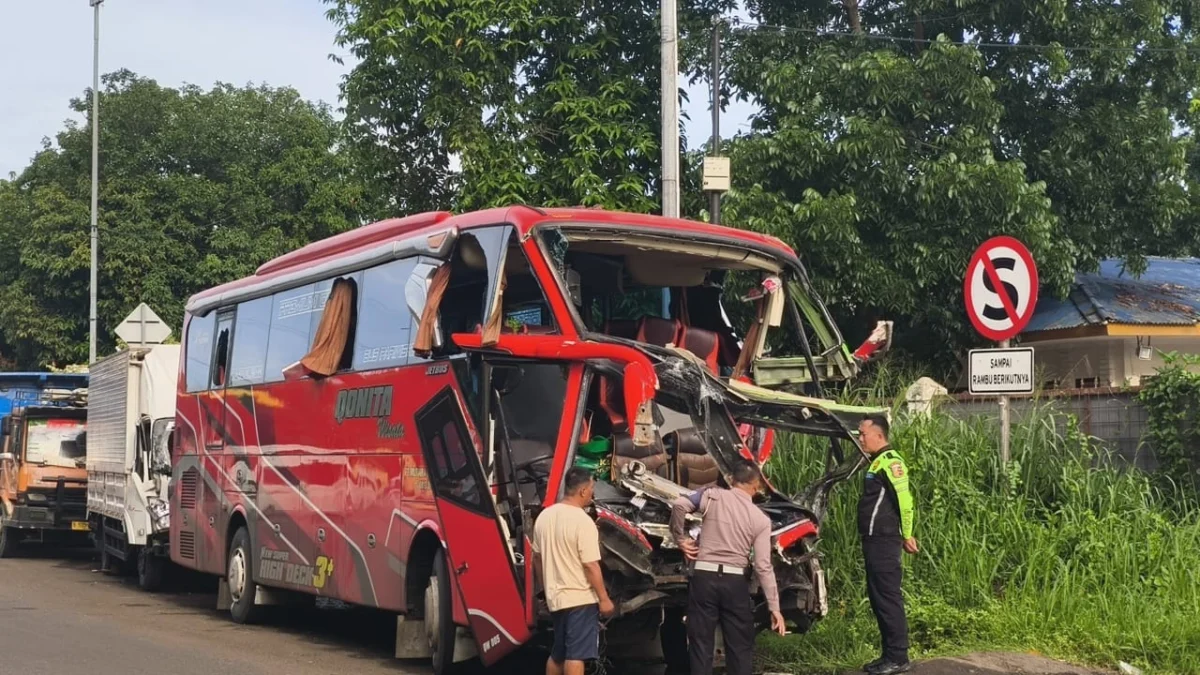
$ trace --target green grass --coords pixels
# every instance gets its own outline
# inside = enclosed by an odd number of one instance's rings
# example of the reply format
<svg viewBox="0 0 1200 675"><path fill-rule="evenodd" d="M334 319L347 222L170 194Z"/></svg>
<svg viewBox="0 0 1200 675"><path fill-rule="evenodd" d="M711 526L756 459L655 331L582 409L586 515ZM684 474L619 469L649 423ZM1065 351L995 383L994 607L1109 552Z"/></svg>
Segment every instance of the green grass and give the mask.
<svg viewBox="0 0 1200 675"><path fill-rule="evenodd" d="M1067 434L1056 432L1057 413L1042 408L1013 430L1012 463L1004 470L998 462L998 429L982 421L965 423L940 412L927 419L906 420L900 414L893 429L893 444L908 460L917 501L916 535L924 549L919 556L906 559L904 585L914 658L984 649L1031 651L1078 663L1113 668L1121 659L1156 673L1200 673L1200 513L1194 493L1160 491L1142 472L1097 468L1097 449L1069 421ZM829 671L853 668L877 655L878 633L866 599L861 553L854 518L862 480L859 476L836 490L821 540L830 593L830 614L807 635L764 639L761 653L770 670ZM786 492L793 492L821 471L826 443L793 435L781 440L767 468L772 480Z"/></svg>

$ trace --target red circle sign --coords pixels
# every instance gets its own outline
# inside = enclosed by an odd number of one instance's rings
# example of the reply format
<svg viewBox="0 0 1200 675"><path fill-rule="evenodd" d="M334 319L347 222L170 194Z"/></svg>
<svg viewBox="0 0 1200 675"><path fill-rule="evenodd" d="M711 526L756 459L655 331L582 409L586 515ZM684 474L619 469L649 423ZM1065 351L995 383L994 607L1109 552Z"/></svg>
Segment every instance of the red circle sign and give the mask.
<svg viewBox="0 0 1200 675"><path fill-rule="evenodd" d="M1007 340L1021 333L1032 317L1037 304L1038 290L1038 274L1032 255L1022 243L1012 237L1000 236L988 240L976 250L967 268L964 284L964 294L967 312L974 327L983 337L997 341Z"/></svg>

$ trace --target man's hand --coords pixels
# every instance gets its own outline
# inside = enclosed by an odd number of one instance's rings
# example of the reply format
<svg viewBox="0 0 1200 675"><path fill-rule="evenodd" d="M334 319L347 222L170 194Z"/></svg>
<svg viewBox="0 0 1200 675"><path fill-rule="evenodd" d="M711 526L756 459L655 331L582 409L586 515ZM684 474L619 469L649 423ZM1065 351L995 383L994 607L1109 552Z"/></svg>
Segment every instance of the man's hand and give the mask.
<svg viewBox="0 0 1200 675"><path fill-rule="evenodd" d="M915 538L911 537L906 539L903 545L904 550L909 554L914 555L919 552L919 547L918 542Z"/></svg>
<svg viewBox="0 0 1200 675"><path fill-rule="evenodd" d="M777 611L773 611L771 614L771 630L781 636L787 635L786 626L784 618L781 613Z"/></svg>
<svg viewBox="0 0 1200 675"><path fill-rule="evenodd" d="M692 539L685 539L678 544L685 557L689 561L693 561L697 559L699 551L698 543Z"/></svg>
<svg viewBox="0 0 1200 675"><path fill-rule="evenodd" d="M615 605L609 597L600 598L599 605L599 611L602 616L609 617L615 613Z"/></svg>

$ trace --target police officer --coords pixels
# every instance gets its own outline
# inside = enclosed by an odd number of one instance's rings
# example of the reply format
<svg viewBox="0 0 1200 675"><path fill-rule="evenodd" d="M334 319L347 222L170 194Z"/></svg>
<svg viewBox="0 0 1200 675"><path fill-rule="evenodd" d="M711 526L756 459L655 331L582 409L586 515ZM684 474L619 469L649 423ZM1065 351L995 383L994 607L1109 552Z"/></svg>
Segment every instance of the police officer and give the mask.
<svg viewBox="0 0 1200 675"><path fill-rule="evenodd" d="M669 528L686 558L694 563L694 572L690 582L687 627L690 672L694 675L707 675L712 672L715 632L719 624L724 638L726 651L726 672L730 675L751 675L755 634L754 607L748 573L753 553L753 567L771 614L771 629L781 635L786 634L785 621L781 613L777 583L771 561L771 521L752 501L762 489L762 479L757 465L740 459L732 468L730 476L731 490L714 487L677 500L673 505ZM702 514L700 542L695 541L686 530L686 515L698 511Z"/></svg>
<svg viewBox="0 0 1200 675"><path fill-rule="evenodd" d="M859 425L859 439L863 449L872 457L865 479L864 490L858 506L858 525L863 547L869 599L881 633L882 653L880 658L865 665L864 670L871 675L891 675L908 671L911 667L908 658L908 629L901 587L902 574L901 551L916 555L919 549L917 540L913 537L914 509L910 491L908 470L903 459L889 444L889 423L883 415L872 415L865 418Z"/></svg>

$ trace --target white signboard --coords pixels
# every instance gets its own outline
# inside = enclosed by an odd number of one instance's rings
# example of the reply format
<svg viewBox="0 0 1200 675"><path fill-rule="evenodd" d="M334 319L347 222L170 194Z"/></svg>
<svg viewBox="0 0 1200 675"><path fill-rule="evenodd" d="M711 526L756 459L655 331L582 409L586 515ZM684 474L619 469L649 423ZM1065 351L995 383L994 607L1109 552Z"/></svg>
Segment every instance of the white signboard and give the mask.
<svg viewBox="0 0 1200 675"><path fill-rule="evenodd" d="M1034 372L1034 356L1032 348L1004 348L996 349L972 350L969 355L969 393L977 395L1026 394L1033 392Z"/></svg>
<svg viewBox="0 0 1200 675"><path fill-rule="evenodd" d="M145 303L141 303L115 330L116 335L128 345L162 344L171 335L172 331Z"/></svg>

